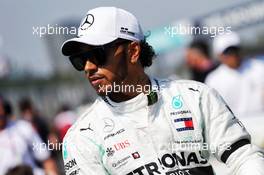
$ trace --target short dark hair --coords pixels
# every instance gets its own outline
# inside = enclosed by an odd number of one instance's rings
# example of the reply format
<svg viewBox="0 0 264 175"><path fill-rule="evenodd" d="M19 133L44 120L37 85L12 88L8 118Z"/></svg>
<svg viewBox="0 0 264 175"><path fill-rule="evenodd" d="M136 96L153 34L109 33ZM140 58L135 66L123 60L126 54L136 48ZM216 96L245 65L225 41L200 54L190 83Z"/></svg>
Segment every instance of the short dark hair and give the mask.
<svg viewBox="0 0 264 175"><path fill-rule="evenodd" d="M8 175L33 175L33 172L31 167L27 165L20 165L16 166L8 170L9 171L5 174Z"/></svg>
<svg viewBox="0 0 264 175"><path fill-rule="evenodd" d="M13 114L13 111L11 103L9 103L9 102L5 100L3 103L4 109L6 116L9 116Z"/></svg>
<svg viewBox="0 0 264 175"><path fill-rule="evenodd" d="M30 99L26 97L23 97L19 102L19 108L20 112L23 112L29 109L30 111L32 108L32 104Z"/></svg>
<svg viewBox="0 0 264 175"><path fill-rule="evenodd" d="M5 116L9 116L13 114L13 109L11 103L6 99L0 95L0 101L3 107L4 113Z"/></svg>
<svg viewBox="0 0 264 175"><path fill-rule="evenodd" d="M153 60L156 55L154 50L152 46L150 45L149 44L146 40L144 40L140 42L141 52L139 58L140 62L143 67L143 68L148 67L150 67L152 64Z"/></svg>
<svg viewBox="0 0 264 175"><path fill-rule="evenodd" d="M189 46L190 49L197 49L204 55L209 58L210 58L210 50L209 46L207 42L203 40L195 40L191 42Z"/></svg>
<svg viewBox="0 0 264 175"><path fill-rule="evenodd" d="M224 55L232 55L239 56L240 54L240 50L241 50L240 46L233 46L226 48L223 52Z"/></svg>

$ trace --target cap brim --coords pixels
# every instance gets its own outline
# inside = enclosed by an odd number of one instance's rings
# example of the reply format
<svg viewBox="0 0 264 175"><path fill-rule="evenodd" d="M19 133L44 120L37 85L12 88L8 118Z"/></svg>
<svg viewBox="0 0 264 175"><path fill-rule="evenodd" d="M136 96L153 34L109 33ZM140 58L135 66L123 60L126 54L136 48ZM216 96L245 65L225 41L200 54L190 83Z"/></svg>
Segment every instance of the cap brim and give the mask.
<svg viewBox="0 0 264 175"><path fill-rule="evenodd" d="M90 36L84 36L77 38L73 38L68 40L64 42L61 48L62 54L66 56L70 56L74 54L80 53L81 49L81 45L98 46L107 44L117 39L116 37L108 37L100 35L94 35Z"/></svg>

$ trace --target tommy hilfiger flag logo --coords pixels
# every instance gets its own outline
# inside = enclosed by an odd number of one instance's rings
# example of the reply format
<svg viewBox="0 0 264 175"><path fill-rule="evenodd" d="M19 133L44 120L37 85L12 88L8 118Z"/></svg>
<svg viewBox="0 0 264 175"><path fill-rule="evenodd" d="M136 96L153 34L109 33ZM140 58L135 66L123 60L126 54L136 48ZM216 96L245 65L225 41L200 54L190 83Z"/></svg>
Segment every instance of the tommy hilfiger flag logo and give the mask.
<svg viewBox="0 0 264 175"><path fill-rule="evenodd" d="M191 117L187 118L182 118L174 119L174 124L176 128L177 131L193 130L194 130L193 121Z"/></svg>

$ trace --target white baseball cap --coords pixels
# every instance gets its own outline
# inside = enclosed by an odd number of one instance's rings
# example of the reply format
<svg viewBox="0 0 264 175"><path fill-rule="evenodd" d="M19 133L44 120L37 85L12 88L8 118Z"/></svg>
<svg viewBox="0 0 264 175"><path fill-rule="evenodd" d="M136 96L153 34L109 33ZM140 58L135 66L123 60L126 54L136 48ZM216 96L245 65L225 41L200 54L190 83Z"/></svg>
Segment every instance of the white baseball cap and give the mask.
<svg viewBox="0 0 264 175"><path fill-rule="evenodd" d="M237 33L232 32L230 33L228 33L216 36L214 39L213 44L213 48L215 55L217 55L221 54L228 48L234 46L240 46L240 38Z"/></svg>
<svg viewBox="0 0 264 175"><path fill-rule="evenodd" d="M73 38L64 42L62 46L62 52L65 56L69 56L79 52L80 44L86 44L91 46L95 46L104 45L109 43L119 38L134 41L140 41L144 39L144 36L140 25L138 21L134 15L122 9L114 7L99 7L88 11L86 15L83 20L82 20L78 29L78 34L76 38Z"/></svg>

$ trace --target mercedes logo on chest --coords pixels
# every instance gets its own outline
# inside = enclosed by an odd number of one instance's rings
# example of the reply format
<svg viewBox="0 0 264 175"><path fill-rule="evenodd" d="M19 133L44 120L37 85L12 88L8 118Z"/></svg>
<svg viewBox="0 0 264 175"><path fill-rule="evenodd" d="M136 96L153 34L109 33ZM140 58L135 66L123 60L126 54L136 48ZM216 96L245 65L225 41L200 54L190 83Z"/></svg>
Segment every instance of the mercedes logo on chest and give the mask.
<svg viewBox="0 0 264 175"><path fill-rule="evenodd" d="M108 118L105 118L103 119L104 125L103 131L105 132L109 132L113 131L113 130L115 126L114 121L112 119Z"/></svg>

